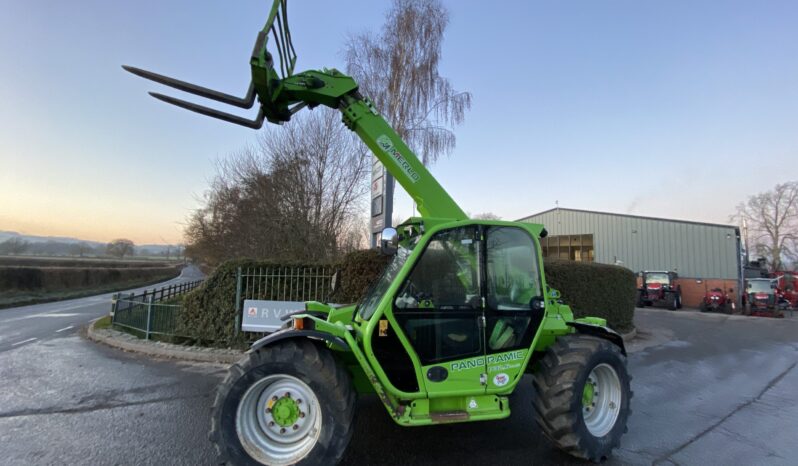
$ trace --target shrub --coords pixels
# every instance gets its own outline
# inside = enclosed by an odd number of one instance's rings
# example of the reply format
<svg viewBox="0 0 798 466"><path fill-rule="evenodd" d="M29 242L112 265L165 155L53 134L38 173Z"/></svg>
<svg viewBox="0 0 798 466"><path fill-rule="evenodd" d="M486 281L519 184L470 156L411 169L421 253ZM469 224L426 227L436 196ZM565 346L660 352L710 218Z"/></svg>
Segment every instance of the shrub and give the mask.
<svg viewBox="0 0 798 466"><path fill-rule="evenodd" d="M338 280L335 291L332 296L333 301L339 303L353 303L358 301L367 291L369 287L382 273L390 258L379 253L375 250L362 250L347 254L338 265Z"/></svg>
<svg viewBox="0 0 798 466"><path fill-rule="evenodd" d="M564 302L570 306L576 317L594 316L606 319L610 327L622 333L633 329L633 316L636 292L636 275L628 269L612 265L555 260L545 260L546 279L549 286L560 291Z"/></svg>

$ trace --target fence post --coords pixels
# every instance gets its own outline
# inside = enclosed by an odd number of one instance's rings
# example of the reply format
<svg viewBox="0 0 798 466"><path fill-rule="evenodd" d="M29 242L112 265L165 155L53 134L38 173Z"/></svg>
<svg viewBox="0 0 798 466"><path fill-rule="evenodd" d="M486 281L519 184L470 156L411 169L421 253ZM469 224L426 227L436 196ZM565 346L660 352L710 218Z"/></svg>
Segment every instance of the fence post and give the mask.
<svg viewBox="0 0 798 466"><path fill-rule="evenodd" d="M242 268L239 266L236 273L236 287L235 310L235 326L234 335L238 335L240 327L241 311L240 307L240 303L242 288Z"/></svg>
<svg viewBox="0 0 798 466"><path fill-rule="evenodd" d="M147 318L146 327L145 340L149 340L151 327L151 315L153 299L153 296L150 296L147 301Z"/></svg>
<svg viewBox="0 0 798 466"><path fill-rule="evenodd" d="M120 293L114 293L112 297L112 306L111 313L112 323L114 323L116 318L116 312L118 308L118 300L120 296Z"/></svg>

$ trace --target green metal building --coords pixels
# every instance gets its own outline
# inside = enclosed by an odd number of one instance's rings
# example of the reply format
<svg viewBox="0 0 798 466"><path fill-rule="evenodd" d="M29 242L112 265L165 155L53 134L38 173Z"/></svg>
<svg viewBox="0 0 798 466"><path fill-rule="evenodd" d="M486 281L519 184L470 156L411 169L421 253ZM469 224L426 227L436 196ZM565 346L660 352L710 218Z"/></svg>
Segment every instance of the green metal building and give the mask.
<svg viewBox="0 0 798 466"><path fill-rule="evenodd" d="M679 274L683 287L696 288L695 294L700 292L705 282L724 282L716 286L732 286L738 290L741 284L741 245L739 228L734 226L562 208L556 208L523 218L518 221L544 224L549 235L541 241L544 256L568 260L596 262L621 265L635 272L646 270L672 270ZM685 301L695 301L692 296L685 296Z"/></svg>

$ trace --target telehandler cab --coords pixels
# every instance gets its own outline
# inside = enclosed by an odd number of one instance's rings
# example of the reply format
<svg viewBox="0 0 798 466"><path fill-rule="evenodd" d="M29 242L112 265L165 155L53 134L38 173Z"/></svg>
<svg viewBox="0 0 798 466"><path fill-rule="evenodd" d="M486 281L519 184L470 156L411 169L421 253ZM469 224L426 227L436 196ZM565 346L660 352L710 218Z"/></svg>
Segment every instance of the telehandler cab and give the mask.
<svg viewBox="0 0 798 466"><path fill-rule="evenodd" d="M579 458L600 461L608 457L626 429L631 393L623 339L599 318L576 319L557 291L547 286L539 240L547 234L542 225L469 219L365 96L360 95L356 81L332 68L293 73L296 58L287 24L286 0L275 1L251 57L252 83L245 97L239 98L132 67L127 71L174 88L242 108L251 108L257 99L260 111L253 121L160 94L151 94L161 100L212 117L257 129L266 121L280 124L303 107L325 106L341 111L344 124L359 136L416 202L421 215L382 233L381 248L394 256L382 275L357 305L337 307L317 302L306 302L306 311L290 316L283 329L256 342L240 361L231 367L215 398L210 437L223 461L240 465L336 464L342 457L352 435L356 394L376 393L392 419L402 427L503 419L510 415L511 395L524 374L531 374L535 391L534 408L541 431L558 447ZM274 55L266 49L269 37L273 37Z"/></svg>

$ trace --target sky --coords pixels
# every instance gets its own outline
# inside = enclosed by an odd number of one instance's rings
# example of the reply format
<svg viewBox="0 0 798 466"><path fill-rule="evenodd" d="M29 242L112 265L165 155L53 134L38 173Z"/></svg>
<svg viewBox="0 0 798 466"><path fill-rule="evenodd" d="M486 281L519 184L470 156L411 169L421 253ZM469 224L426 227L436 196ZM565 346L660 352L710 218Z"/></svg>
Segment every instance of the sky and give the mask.
<svg viewBox="0 0 798 466"><path fill-rule="evenodd" d="M727 224L736 204L777 183L796 179L798 141L798 1L516 1L490 2L443 0L450 12L440 71L456 89L472 92L473 104L463 125L456 128L457 148L430 170L467 213L492 212L506 219L515 219L558 206ZM249 82L248 58L271 1L44 1L0 0L0 219L0 229L30 234L69 236L101 241L125 236L138 243L180 243L186 217L197 207L215 172L216 161L256 141L257 132L173 108L146 96L149 90L180 94L123 72L120 64L134 65L234 94L243 94ZM341 50L349 35L381 27L389 3L361 0L326 1L289 1L289 20L298 56L297 70L345 66ZM400 196L395 210L404 217L411 214L412 202Z"/></svg>

